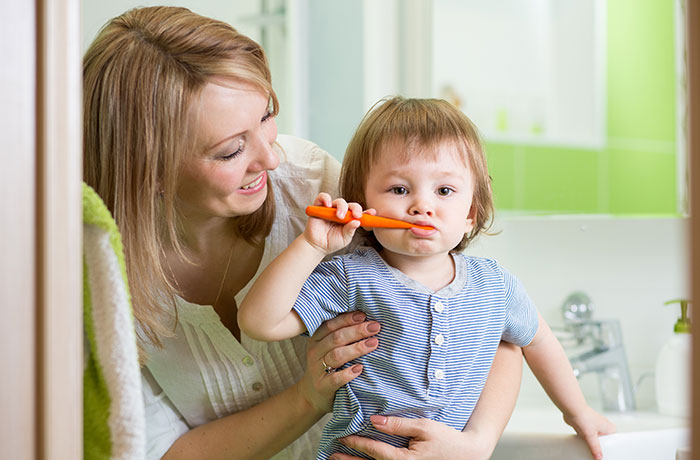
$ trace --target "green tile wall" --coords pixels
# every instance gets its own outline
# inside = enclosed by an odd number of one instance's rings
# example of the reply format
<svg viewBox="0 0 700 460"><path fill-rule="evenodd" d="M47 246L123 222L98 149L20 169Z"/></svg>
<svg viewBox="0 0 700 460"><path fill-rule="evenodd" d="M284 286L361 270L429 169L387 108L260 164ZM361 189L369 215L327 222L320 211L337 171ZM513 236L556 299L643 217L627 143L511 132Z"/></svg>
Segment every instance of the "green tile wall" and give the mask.
<svg viewBox="0 0 700 460"><path fill-rule="evenodd" d="M595 213L622 215L677 215L676 190L676 96L674 4L674 0L608 0L607 5L607 140L605 148L597 150L522 145L487 142L486 148L493 185L496 208L500 210L551 213Z"/></svg>

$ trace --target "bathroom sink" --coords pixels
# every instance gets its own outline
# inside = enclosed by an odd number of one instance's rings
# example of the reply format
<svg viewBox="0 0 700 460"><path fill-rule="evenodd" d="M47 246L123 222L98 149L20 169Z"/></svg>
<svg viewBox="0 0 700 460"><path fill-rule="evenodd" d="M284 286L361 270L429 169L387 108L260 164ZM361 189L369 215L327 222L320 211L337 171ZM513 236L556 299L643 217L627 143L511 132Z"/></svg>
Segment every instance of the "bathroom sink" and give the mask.
<svg viewBox="0 0 700 460"><path fill-rule="evenodd" d="M565 424L556 408L548 409L516 409L490 460L563 460L590 460L591 456L584 441L576 436L572 428ZM606 415L617 426L617 433L600 438L604 460L674 460L677 449L689 446L689 425L687 419L660 415L654 412L607 413Z"/></svg>

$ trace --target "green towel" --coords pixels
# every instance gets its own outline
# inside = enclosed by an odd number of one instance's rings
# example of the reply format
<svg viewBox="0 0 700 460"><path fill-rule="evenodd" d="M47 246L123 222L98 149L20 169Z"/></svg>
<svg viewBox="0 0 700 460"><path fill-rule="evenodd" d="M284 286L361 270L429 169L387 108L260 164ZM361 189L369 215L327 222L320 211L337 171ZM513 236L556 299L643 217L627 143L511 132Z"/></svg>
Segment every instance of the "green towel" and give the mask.
<svg viewBox="0 0 700 460"><path fill-rule="evenodd" d="M85 352L84 375L84 459L113 459L136 460L145 458L145 421L137 346L122 244L118 229L108 209L92 188L83 183L83 252L84 274L83 284Z"/></svg>

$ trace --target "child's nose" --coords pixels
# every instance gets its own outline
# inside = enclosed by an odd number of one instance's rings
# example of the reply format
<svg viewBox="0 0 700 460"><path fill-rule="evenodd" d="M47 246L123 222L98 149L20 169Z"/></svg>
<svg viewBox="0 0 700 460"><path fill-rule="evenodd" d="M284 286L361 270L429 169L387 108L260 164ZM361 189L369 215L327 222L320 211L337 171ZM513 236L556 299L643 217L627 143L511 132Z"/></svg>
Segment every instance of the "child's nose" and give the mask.
<svg viewBox="0 0 700 460"><path fill-rule="evenodd" d="M409 210L409 215L420 215L433 216L434 212L433 208L427 200L421 199L416 199Z"/></svg>

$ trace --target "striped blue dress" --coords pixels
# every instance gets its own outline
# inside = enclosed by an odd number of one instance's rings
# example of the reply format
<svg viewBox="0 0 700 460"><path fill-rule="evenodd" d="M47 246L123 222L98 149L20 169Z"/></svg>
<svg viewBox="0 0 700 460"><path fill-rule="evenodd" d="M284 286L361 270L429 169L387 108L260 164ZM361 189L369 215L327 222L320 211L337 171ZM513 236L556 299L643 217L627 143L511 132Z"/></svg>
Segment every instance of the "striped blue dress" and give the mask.
<svg viewBox="0 0 700 460"><path fill-rule="evenodd" d="M317 459L326 459L337 451L368 458L340 444L336 439L353 433L405 447L409 439L383 434L372 427L369 417L374 414L433 419L461 431L467 422L479 398L500 339L522 346L531 341L538 328L537 312L519 281L493 260L452 253L456 269L454 281L437 292L432 291L387 264L373 248L361 247L353 252L320 264L305 283L294 307L311 334L325 321L344 312L358 310L365 312L368 318L382 323L378 349L348 364L362 363L364 367L362 374L337 391L332 417L322 433Z"/></svg>

